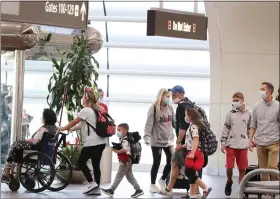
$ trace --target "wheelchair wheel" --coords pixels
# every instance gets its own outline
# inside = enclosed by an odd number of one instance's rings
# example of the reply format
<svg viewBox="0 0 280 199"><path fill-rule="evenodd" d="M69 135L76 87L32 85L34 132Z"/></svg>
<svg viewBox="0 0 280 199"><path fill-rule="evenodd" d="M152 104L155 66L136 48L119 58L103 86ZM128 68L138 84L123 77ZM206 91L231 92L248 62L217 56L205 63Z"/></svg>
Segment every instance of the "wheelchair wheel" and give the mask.
<svg viewBox="0 0 280 199"><path fill-rule="evenodd" d="M18 190L20 187L20 182L15 179L13 175L10 176L10 181L8 185L10 190L13 191L18 191Z"/></svg>
<svg viewBox="0 0 280 199"><path fill-rule="evenodd" d="M41 192L49 188L51 185L54 179L55 175L55 170L54 165L51 159L46 154L39 152L33 152L28 154L23 158L22 162L19 167L19 178L20 182L24 188L31 192L36 193Z"/></svg>
<svg viewBox="0 0 280 199"><path fill-rule="evenodd" d="M54 181L48 189L48 190L53 191L58 191L62 190L67 187L72 177L73 172L73 168L71 163L67 156L59 152L58 152L56 157L55 164L55 170L56 172Z"/></svg>

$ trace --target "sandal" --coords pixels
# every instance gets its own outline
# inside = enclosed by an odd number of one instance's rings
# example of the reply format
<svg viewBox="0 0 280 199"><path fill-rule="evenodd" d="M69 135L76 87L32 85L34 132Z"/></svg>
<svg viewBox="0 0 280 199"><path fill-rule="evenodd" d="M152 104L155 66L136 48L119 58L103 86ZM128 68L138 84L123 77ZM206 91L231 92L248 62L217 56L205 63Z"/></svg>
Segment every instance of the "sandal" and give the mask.
<svg viewBox="0 0 280 199"><path fill-rule="evenodd" d="M1 179L1 183L9 184L10 180L10 178L4 175L2 175Z"/></svg>
<svg viewBox="0 0 280 199"><path fill-rule="evenodd" d="M203 191L203 195L202 195L201 199L206 199L211 191L213 189L210 187L206 190L208 191Z"/></svg>

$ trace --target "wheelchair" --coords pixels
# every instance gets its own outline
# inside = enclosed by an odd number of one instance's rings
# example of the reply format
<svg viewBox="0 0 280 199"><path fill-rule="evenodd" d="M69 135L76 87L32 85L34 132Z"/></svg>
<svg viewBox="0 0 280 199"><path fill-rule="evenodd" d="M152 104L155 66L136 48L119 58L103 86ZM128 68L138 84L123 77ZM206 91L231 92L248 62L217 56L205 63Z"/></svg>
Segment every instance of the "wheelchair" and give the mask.
<svg viewBox="0 0 280 199"><path fill-rule="evenodd" d="M54 191L58 191L62 190L67 187L72 177L73 169L72 165L69 159L63 154L57 151L62 142L64 148L66 145L66 136L69 134L59 133L52 135L48 133L44 133L42 139L39 144L31 148L31 150L25 150L18 154L17 162L13 162L10 176L10 180L8 184L10 191L16 191L20 188L20 184L27 190L34 193L38 193L47 190ZM59 181L59 184L54 182Z"/></svg>

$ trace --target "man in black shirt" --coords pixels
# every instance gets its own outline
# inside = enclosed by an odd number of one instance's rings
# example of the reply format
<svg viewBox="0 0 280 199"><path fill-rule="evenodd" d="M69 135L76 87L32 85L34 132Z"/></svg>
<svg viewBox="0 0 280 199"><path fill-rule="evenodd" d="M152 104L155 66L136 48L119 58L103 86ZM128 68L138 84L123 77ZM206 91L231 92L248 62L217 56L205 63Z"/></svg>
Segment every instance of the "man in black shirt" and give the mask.
<svg viewBox="0 0 280 199"><path fill-rule="evenodd" d="M178 104L176 111L176 134L177 138L176 145L176 149L174 154L172 158L172 167L169 184L168 185L165 189L166 190L160 190L163 194L171 196L173 194L172 190L176 182L179 172L180 167L185 166L186 149L181 146L185 143L185 133L189 126L189 124L185 122L185 113L186 109L191 108L191 101L187 98L185 96L185 91L183 87L178 85L176 86L175 86L171 89L168 90L172 92L172 99L173 103Z"/></svg>

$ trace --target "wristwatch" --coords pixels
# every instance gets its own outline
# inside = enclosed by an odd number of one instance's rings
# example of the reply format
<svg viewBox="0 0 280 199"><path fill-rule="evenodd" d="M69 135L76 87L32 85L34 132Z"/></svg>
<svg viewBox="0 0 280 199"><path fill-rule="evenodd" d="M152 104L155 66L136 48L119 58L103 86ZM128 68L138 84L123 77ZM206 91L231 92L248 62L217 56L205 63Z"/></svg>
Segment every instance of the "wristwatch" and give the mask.
<svg viewBox="0 0 280 199"><path fill-rule="evenodd" d="M181 141L178 141L177 139L176 144L181 144Z"/></svg>

